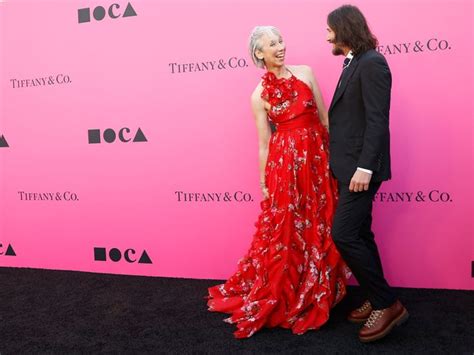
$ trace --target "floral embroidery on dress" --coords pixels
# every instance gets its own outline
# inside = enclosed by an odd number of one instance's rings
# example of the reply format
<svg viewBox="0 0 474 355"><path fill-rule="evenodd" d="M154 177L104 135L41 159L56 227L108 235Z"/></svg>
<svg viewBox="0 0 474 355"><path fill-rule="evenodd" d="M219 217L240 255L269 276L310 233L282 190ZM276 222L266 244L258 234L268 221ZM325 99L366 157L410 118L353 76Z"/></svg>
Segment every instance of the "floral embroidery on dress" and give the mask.
<svg viewBox="0 0 474 355"><path fill-rule="evenodd" d="M328 139L327 132L320 122L311 89L294 75L287 79L279 79L272 73L268 72L263 77L263 87L262 98L272 105L267 117L277 126L270 139L265 177L270 197L260 203L261 212L255 225L256 230L247 253L238 263L237 270L225 283L209 288L209 311L229 313L226 322L236 325L237 329L234 334L238 338L250 337L261 328L278 326L290 329L296 334L319 328L328 320L330 311L346 294L346 283L351 274L337 250L331 238L332 219L337 202L337 183L329 172Z"/></svg>
<svg viewBox="0 0 474 355"><path fill-rule="evenodd" d="M263 89L261 97L268 101L271 106L272 114L277 115L284 113L297 98L298 94L294 87L294 83L296 78L292 75L289 79L282 78L278 79L273 72L267 72L262 78L262 83Z"/></svg>

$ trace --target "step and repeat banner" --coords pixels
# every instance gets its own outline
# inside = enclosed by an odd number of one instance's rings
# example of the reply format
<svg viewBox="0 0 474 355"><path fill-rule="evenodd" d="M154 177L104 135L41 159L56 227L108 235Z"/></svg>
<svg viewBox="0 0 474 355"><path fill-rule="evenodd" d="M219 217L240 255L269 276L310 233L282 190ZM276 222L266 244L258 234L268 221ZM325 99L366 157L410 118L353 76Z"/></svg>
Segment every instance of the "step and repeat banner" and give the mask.
<svg viewBox="0 0 474 355"><path fill-rule="evenodd" d="M247 54L247 38L255 25L274 25L280 28L287 45L287 64L310 64L318 80L328 107L340 73L343 58L331 55L331 45L326 42L326 14L344 3L340 1L271 1L97 0L43 1L9 0L0 2L0 81L0 266L72 270L135 275L223 279L231 274L250 244L260 207L257 136L250 107L250 95L265 71L255 68ZM361 0L351 2L362 9L379 41L378 51L387 57L393 76L391 120L393 179L384 184L375 199L374 226L387 277L394 286L463 289L473 289L473 163L472 126L473 68L472 41L473 2L469 1L389 1Z"/></svg>

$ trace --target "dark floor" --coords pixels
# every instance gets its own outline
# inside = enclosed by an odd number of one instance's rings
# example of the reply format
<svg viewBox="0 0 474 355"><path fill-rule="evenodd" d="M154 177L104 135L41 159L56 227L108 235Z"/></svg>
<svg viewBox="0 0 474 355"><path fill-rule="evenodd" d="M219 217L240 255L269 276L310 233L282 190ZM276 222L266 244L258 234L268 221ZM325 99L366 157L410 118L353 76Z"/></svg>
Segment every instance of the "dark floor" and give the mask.
<svg viewBox="0 0 474 355"><path fill-rule="evenodd" d="M358 287L350 287L348 297L334 309L331 319L322 329L297 336L284 329L266 329L245 340L233 339L233 326L222 322L226 315L208 312L203 297L206 293L206 288L217 283L216 281L109 275L74 272L28 269L0 268L0 354L37 353L171 353L288 353L292 354L307 353L330 354L334 353L419 354L423 353L474 354L474 292L424 289L397 289L411 316L410 321L376 344L361 344L356 335L359 326L347 322L344 317L350 308L362 298Z"/></svg>

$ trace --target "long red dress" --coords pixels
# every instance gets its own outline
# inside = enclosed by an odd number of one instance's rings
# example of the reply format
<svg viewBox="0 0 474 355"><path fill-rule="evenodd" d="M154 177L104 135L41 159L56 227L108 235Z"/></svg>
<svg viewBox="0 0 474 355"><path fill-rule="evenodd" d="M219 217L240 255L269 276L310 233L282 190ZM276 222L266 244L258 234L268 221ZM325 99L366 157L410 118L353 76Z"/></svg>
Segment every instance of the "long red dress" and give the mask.
<svg viewBox="0 0 474 355"><path fill-rule="evenodd" d="M256 223L256 231L248 253L239 261L237 271L223 284L209 288L208 310L232 314L225 321L236 325L235 338L249 337L262 327L278 327L289 328L296 334L301 334L311 329L318 329L328 320L330 311L346 294L346 281L350 276L350 272L337 250L331 238L331 226L337 200L337 185L329 170L328 149L328 133L320 122L312 90L303 82L293 75L288 79L279 79L269 71L262 78L263 91L261 97L272 105L267 117L276 125L276 131L271 135L265 175L270 197L261 202L262 211Z"/></svg>

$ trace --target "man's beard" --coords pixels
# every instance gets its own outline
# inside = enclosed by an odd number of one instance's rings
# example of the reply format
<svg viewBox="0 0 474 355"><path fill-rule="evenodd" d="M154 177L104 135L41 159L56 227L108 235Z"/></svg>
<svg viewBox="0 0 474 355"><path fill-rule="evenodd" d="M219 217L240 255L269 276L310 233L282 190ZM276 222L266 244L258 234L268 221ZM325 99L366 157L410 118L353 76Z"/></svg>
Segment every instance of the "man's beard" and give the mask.
<svg viewBox="0 0 474 355"><path fill-rule="evenodd" d="M340 47L336 45L334 45L334 47L332 49L332 54L336 56L341 55L345 54L344 53L341 47Z"/></svg>

